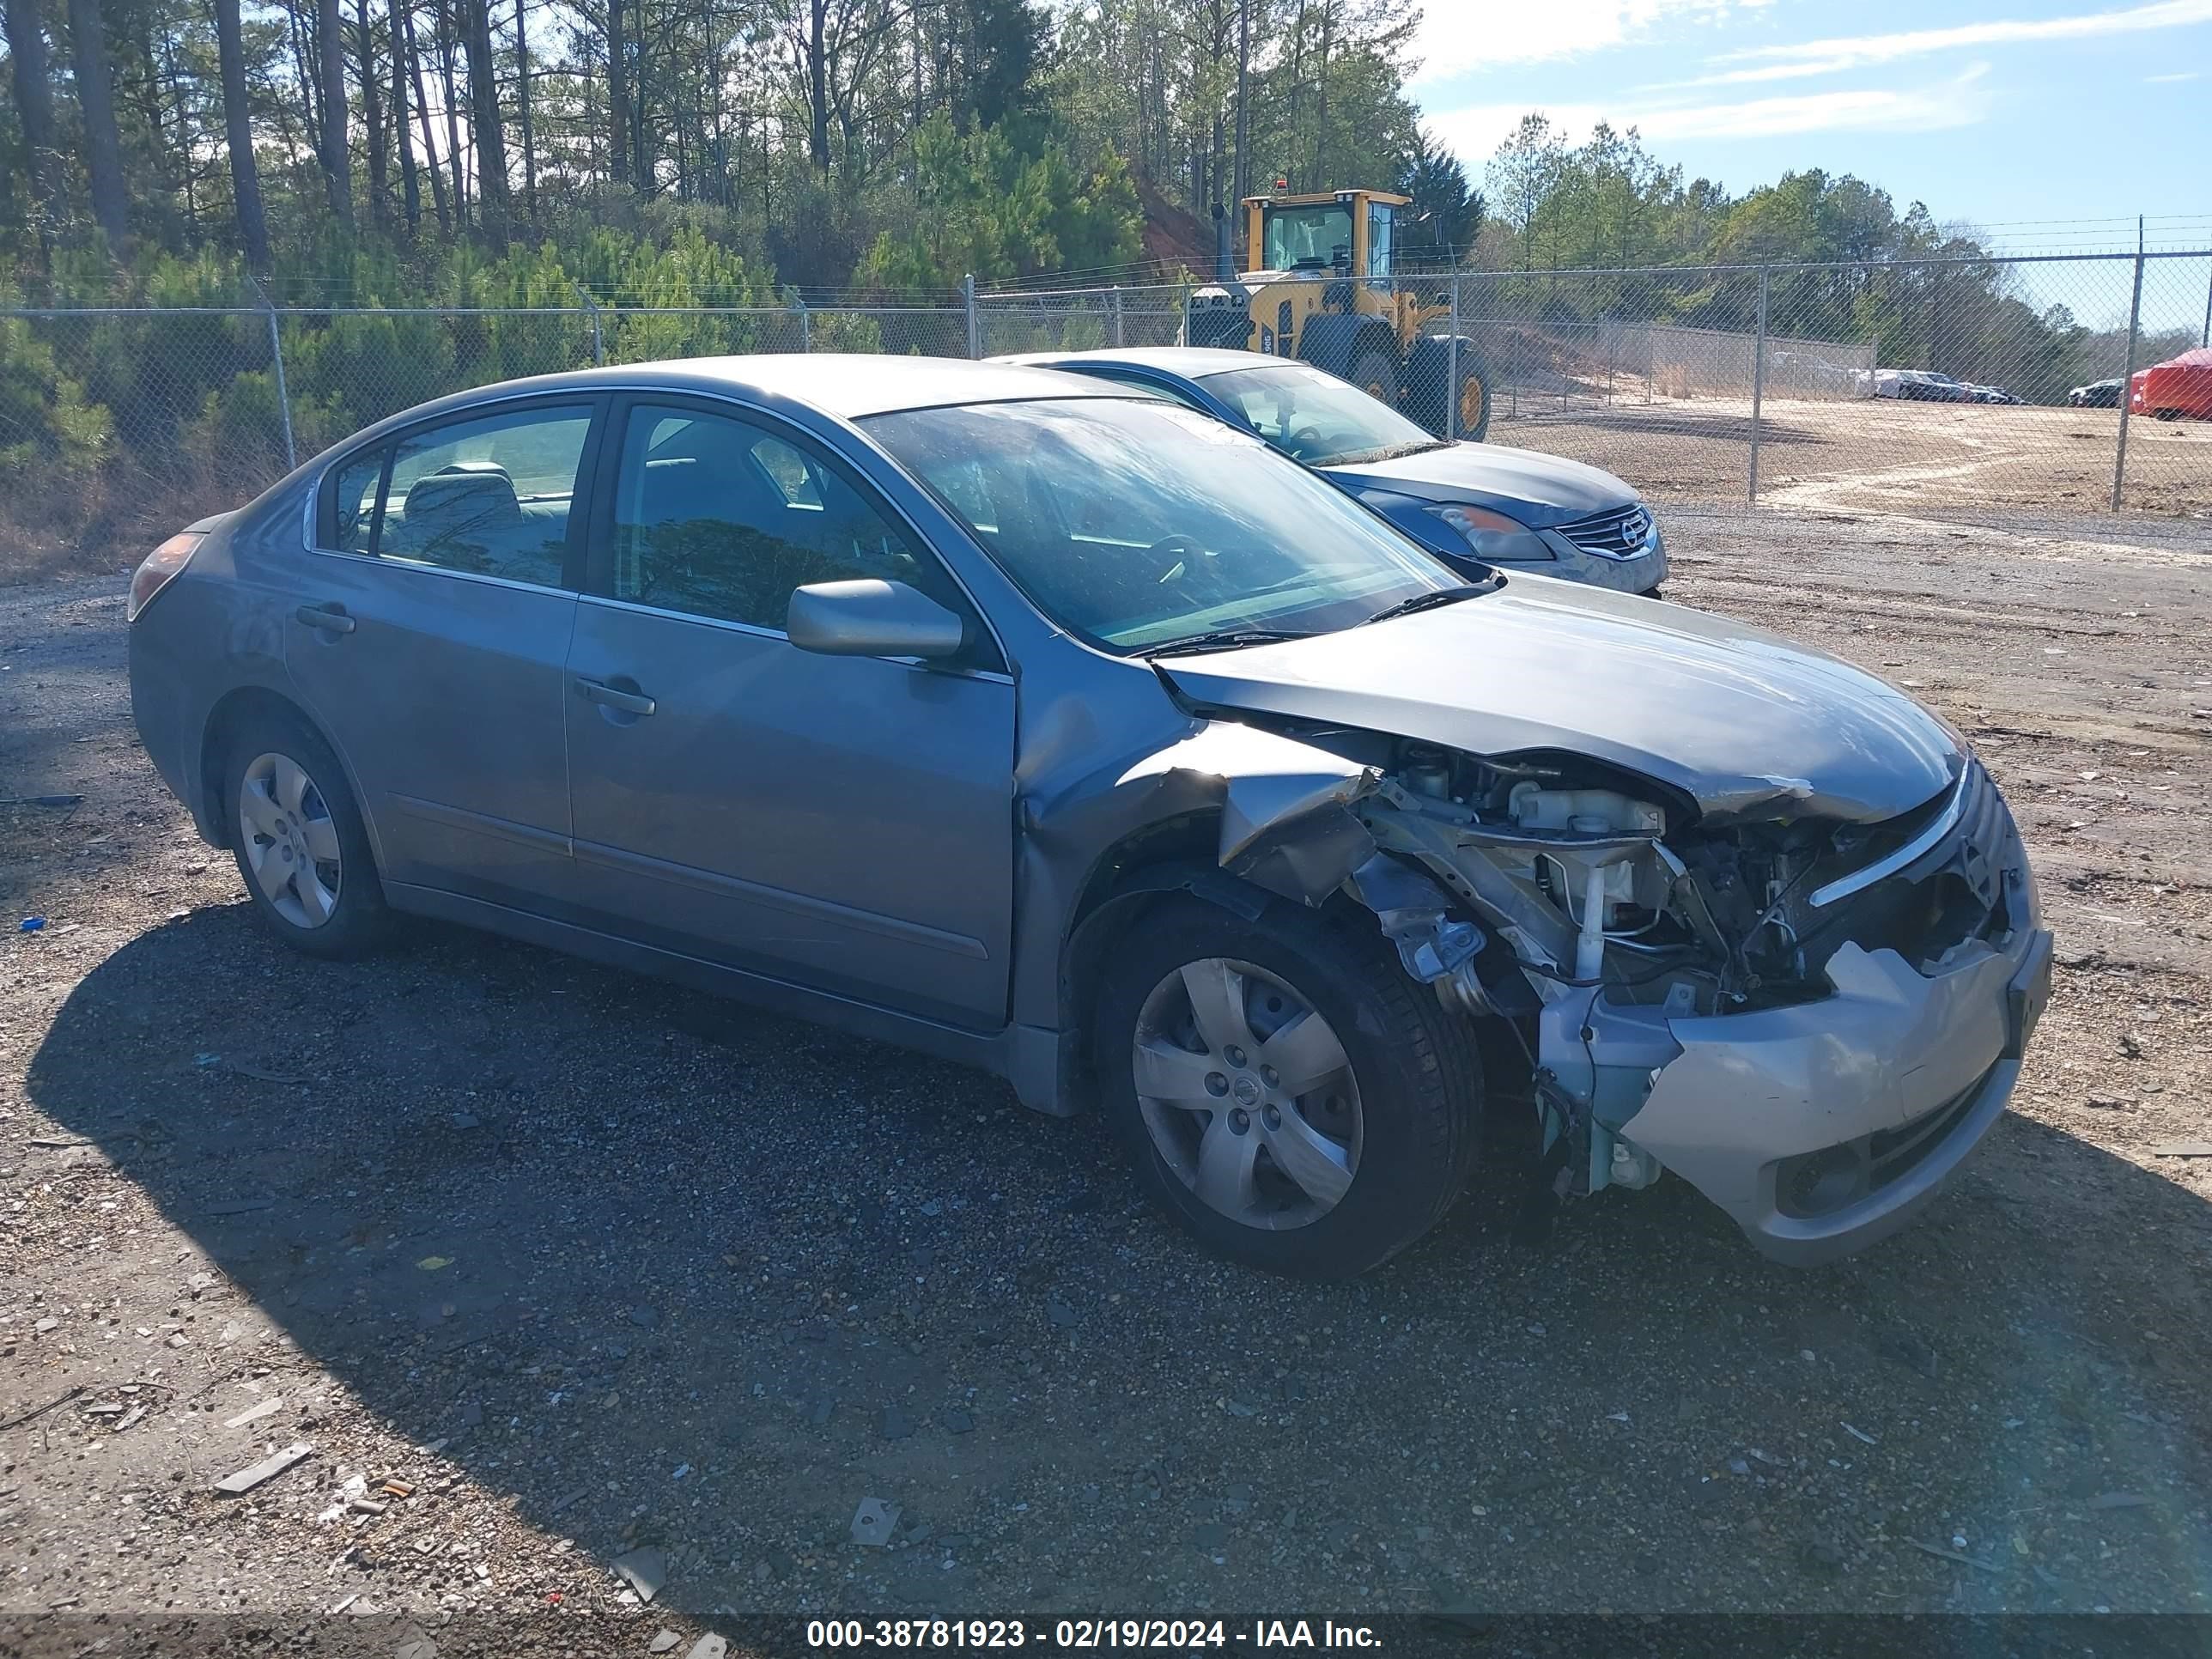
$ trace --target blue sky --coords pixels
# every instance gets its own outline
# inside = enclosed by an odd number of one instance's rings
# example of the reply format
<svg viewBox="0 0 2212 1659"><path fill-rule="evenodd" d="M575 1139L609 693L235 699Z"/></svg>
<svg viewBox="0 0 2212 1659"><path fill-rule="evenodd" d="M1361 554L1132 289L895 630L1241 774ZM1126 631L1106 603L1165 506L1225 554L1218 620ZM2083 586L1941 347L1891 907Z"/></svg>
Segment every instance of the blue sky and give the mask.
<svg viewBox="0 0 2212 1659"><path fill-rule="evenodd" d="M1977 224L2002 249L2021 252L2134 246L2134 215L2148 215L2151 245L2212 246L2212 0L2165 0L2100 5L2077 0L1427 0L1416 47L1425 64L1412 88L1429 128L1459 154L1477 181L1496 143L1525 110L1543 109L1577 142L1596 118L1639 127L1651 152L1738 191L1806 167L1853 173L1888 191L1900 210L1919 199L1942 222Z"/></svg>

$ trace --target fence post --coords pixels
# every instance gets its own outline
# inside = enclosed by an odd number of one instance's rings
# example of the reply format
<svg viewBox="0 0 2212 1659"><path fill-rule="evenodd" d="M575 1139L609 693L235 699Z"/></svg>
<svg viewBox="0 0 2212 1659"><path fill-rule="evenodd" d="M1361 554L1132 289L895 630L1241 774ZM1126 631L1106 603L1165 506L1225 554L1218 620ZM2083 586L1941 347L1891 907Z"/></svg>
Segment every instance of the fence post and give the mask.
<svg viewBox="0 0 2212 1659"><path fill-rule="evenodd" d="M963 289L968 340L968 354L970 359L980 359L982 355L979 318L977 307L975 278L971 271L963 276Z"/></svg>
<svg viewBox="0 0 2212 1659"><path fill-rule="evenodd" d="M1762 263L1759 270L1756 334L1754 346L1748 472L1748 503L1755 506L1758 499L1759 457L1762 419L1764 363L1768 326L1769 268Z"/></svg>
<svg viewBox="0 0 2212 1659"><path fill-rule="evenodd" d="M1444 388L1446 405L1443 435L1449 441L1459 437L1458 426L1460 404L1459 386L1459 341L1461 324L1461 290L1460 274L1455 267L1451 280L1447 354L1447 373Z"/></svg>
<svg viewBox="0 0 2212 1659"><path fill-rule="evenodd" d="M251 279L266 312L273 373L274 387L278 405L288 471L297 466L294 433L281 350L281 339L277 312L260 278L255 275Z"/></svg>
<svg viewBox="0 0 2212 1659"><path fill-rule="evenodd" d="M801 295L794 293L791 302L799 319L802 354L811 353L811 313Z"/></svg>
<svg viewBox="0 0 2212 1659"><path fill-rule="evenodd" d="M2127 453L2135 361L2140 330L2140 310L2144 270L2142 222L2139 217L2138 250L2135 259L2129 331L2119 395L2120 416L2111 509L2116 513L2122 510L2124 470Z"/></svg>
<svg viewBox="0 0 2212 1659"><path fill-rule="evenodd" d="M589 314L592 330L592 356L594 366L601 366L605 362L600 308L591 295L578 286L577 292Z"/></svg>
<svg viewBox="0 0 2212 1659"><path fill-rule="evenodd" d="M1122 292L1119 284L1111 287L1109 301L1112 323L1112 342L1116 349L1126 345Z"/></svg>

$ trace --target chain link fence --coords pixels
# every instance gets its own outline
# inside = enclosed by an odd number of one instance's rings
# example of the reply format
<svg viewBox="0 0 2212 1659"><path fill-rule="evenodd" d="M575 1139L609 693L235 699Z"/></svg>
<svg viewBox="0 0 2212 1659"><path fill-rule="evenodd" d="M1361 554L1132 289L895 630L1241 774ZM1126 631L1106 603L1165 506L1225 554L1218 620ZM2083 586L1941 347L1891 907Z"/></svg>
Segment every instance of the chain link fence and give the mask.
<svg viewBox="0 0 2212 1659"><path fill-rule="evenodd" d="M1431 430L1456 435L1474 404L1443 392L1462 371L1480 380L1491 441L1600 465L1680 511L1755 506L2066 526L2124 512L2133 525L2212 545L2212 358L2159 368L2212 343L2212 251L2042 258L1424 275L1360 284L1355 310L1402 310L1422 337L1398 345L1399 401ZM964 356L1177 344L1194 284L980 293L971 282L957 304L845 303L687 310L578 305L526 310L288 308L0 310L0 530L10 541L116 542L123 552L193 516L236 504L302 459L382 416L456 389L593 364L741 353L866 352ZM1279 295L1256 291L1251 343L1281 349Z"/></svg>
<svg viewBox="0 0 2212 1659"><path fill-rule="evenodd" d="M2105 512L2166 520L2212 543L2212 365L2183 373L2202 387L2155 408L2138 407L2146 370L2212 343L2212 251L2118 256L1463 275L1458 280L1459 325L1491 374L1490 439L1602 465L1658 497L1686 505L1758 504L2048 526Z"/></svg>

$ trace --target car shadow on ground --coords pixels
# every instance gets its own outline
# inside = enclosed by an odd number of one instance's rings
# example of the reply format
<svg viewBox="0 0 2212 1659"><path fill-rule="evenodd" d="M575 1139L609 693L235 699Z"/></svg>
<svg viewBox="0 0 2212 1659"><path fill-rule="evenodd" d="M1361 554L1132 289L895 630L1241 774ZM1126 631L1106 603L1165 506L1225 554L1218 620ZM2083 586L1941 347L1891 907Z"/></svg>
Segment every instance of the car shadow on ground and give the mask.
<svg viewBox="0 0 2212 1659"><path fill-rule="evenodd" d="M2014 1119L1921 1226L1861 1260L1809 1273L1769 1266L1679 1181L1571 1209L1541 1244L1513 1242L1521 1178L1496 1169L1431 1237L1363 1281L1296 1285L1209 1261L1140 1205L1097 1123L1029 1115L991 1079L544 952L427 927L375 961L327 965L282 951L240 904L199 909L131 940L79 984L35 1054L27 1085L37 1107L111 1155L278 1331L408 1443L434 1443L527 1524L578 1540L568 1571L648 1545L671 1564L661 1604L690 1610L915 1607L1290 1609L1357 1595L1373 1606L1735 1607L2192 1607L2204 1574L2201 1307L2171 1252L2206 1220L2187 1194L2077 1142ZM187 1491L253 1459L264 1432L320 1443L312 1479L333 1488L345 1440L271 1424L224 1438L203 1418ZM356 1584L418 1571L397 1514L357 1534ZM848 1528L863 1496L904 1506L895 1549L857 1548Z"/></svg>

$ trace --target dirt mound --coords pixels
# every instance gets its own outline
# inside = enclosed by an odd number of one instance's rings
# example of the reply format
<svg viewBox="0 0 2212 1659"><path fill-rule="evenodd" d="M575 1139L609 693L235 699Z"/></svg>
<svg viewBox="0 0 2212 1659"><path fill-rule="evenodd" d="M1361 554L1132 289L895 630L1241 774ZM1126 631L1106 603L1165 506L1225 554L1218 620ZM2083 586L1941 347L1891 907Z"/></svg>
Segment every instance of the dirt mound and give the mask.
<svg viewBox="0 0 2212 1659"><path fill-rule="evenodd" d="M1144 216L1142 236L1146 257L1168 268L1181 264L1199 276L1211 273L1214 258L1214 234L1210 222L1173 202L1151 182L1139 177L1135 183Z"/></svg>

